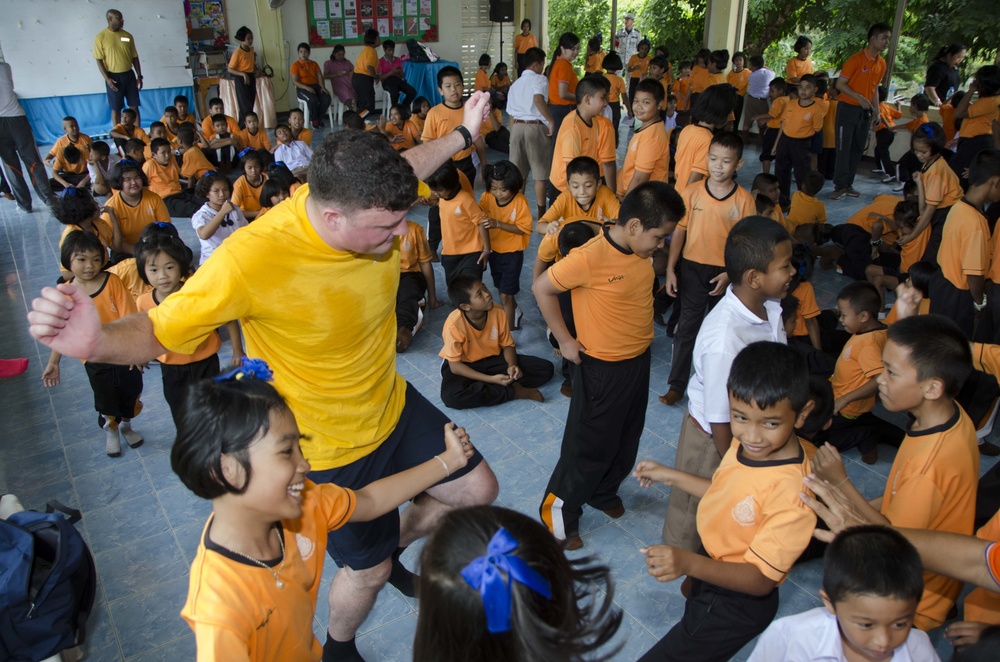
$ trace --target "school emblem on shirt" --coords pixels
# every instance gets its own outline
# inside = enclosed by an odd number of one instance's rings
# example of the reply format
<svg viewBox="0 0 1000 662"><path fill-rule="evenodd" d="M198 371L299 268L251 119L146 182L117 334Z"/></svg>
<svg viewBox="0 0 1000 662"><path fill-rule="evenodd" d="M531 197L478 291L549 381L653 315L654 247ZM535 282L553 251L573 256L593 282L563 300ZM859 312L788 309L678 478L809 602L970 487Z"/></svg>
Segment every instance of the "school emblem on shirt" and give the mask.
<svg viewBox="0 0 1000 662"><path fill-rule="evenodd" d="M752 496L748 496L736 504L732 511L732 518L741 526L754 526L756 520L754 504L754 500Z"/></svg>
<svg viewBox="0 0 1000 662"><path fill-rule="evenodd" d="M842 351L841 357L846 361L850 359L852 347L849 343Z"/></svg>
<svg viewBox="0 0 1000 662"><path fill-rule="evenodd" d="M315 545L312 540L298 532L296 535L296 543L303 561L308 560L313 554L315 550Z"/></svg>
<svg viewBox="0 0 1000 662"><path fill-rule="evenodd" d="M490 332L490 336L489 336L491 340L497 340L498 338L498 329L496 325L492 325Z"/></svg>
<svg viewBox="0 0 1000 662"><path fill-rule="evenodd" d="M729 214L729 220L733 222L740 220L741 216L741 211L737 206L733 206Z"/></svg>
<svg viewBox="0 0 1000 662"><path fill-rule="evenodd" d="M812 115L811 111L810 113L806 113L804 116L804 120L810 120L812 116Z"/></svg>
<svg viewBox="0 0 1000 662"><path fill-rule="evenodd" d="M460 203L458 206L457 204L455 211L454 210L454 215L460 215L463 213L462 210Z"/></svg>
<svg viewBox="0 0 1000 662"><path fill-rule="evenodd" d="M411 241L407 238L405 239L404 239L402 243L401 248L403 251L407 251L411 250L412 246L412 245Z"/></svg>
<svg viewBox="0 0 1000 662"><path fill-rule="evenodd" d="M115 313L119 312L118 311L114 301L110 301L110 312Z"/></svg>
<svg viewBox="0 0 1000 662"><path fill-rule="evenodd" d="M516 211L512 210L509 215L509 220L513 222L514 221L516 220Z"/></svg>

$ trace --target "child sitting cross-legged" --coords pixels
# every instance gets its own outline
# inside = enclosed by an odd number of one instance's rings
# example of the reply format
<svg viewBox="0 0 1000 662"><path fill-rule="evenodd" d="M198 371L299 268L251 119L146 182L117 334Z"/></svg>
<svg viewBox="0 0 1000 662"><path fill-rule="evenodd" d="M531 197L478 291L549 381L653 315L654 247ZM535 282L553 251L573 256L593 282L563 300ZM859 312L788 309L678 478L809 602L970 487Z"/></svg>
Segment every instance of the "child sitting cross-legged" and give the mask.
<svg viewBox="0 0 1000 662"><path fill-rule="evenodd" d="M190 574L188 597L181 614L195 633L200 659L292 660L320 661L324 648L313 634L313 620L329 532L352 522L370 521L394 509L465 465L474 451L466 432L450 423L444 428L442 453L412 468L351 491L333 484L317 485L305 478L311 468L300 450L301 435L294 416L283 397L266 381L272 374L263 360L245 360L243 366L215 379L196 382L188 392L185 410L171 454L171 467L185 485L199 497L212 500L213 511L203 531Z"/></svg>
<svg viewBox="0 0 1000 662"><path fill-rule="evenodd" d="M803 478L811 472L812 445L799 439L795 429L804 424L813 406L809 396L809 376L804 359L782 343L763 341L750 344L736 356L729 373L728 387L733 442L711 479L672 469L650 460L639 461L634 472L643 488L657 482L700 498L696 520L703 547L698 553L666 545L652 545L640 550L645 556L649 574L666 583L687 575L691 585L683 617L640 661L728 660L772 622L779 605L778 587L810 541L817 520L799 498Z"/></svg>
<svg viewBox="0 0 1000 662"><path fill-rule="evenodd" d="M761 636L748 662L769 662L773 660L849 660L861 662L877 662L885 660L938 660L937 655L926 633L912 627L924 585L922 563L918 552L903 535L889 527L870 525L854 527L840 533L827 548L824 557L823 587L819 592L825 606L776 620Z"/></svg>
<svg viewBox="0 0 1000 662"><path fill-rule="evenodd" d="M445 322L443 332L444 346L439 354L445 360L442 366L441 400L448 408L459 409L495 405L514 399L545 400L537 387L546 384L554 374L552 362L535 357L517 354L514 341L510 333L507 316L502 308L494 305L490 291L478 277L465 275L455 278L448 286L449 299L459 309L451 313Z"/></svg>

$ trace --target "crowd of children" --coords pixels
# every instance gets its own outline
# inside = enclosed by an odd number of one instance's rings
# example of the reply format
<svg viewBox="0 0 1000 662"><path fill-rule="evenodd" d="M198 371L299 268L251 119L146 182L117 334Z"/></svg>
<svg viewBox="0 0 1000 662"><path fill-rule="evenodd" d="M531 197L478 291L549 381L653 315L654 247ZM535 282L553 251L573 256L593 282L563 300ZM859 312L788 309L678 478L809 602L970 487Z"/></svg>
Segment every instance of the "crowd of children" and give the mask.
<svg viewBox="0 0 1000 662"><path fill-rule="evenodd" d="M395 351L407 352L444 287L453 309L442 324L440 400L451 409L496 406L516 398L538 401L556 369L548 359L519 354L516 339L526 312L518 302L526 257L532 261L532 292L562 366L562 393L570 398L561 451L538 507L542 525L514 512L487 507L450 513L424 549L416 649L447 659L529 659L547 649L583 656L608 642L621 623L605 567L567 562L562 552L585 546L579 526L586 505L617 519L626 512L618 491L627 476L672 487L661 539L640 550L657 581L684 579L685 614L643 658L650 660L727 659L760 634L753 660L814 658L824 652L852 659L885 659L905 649L912 659L936 659L925 631L944 624L962 584L923 570L918 552L891 526L971 534L980 456L1000 450L977 442L966 385L974 364L968 343L978 340L977 370L999 373L984 356L1000 336L1000 296L994 225L1000 204L1000 152L991 143L1000 92L1000 68L983 67L954 109L957 139L952 150L943 126L927 121L928 97L912 97L908 124L882 88L875 156L884 184L901 184L903 197L884 194L841 224L818 197L830 175L838 83L813 67L809 37L799 37L781 79L756 55L705 50L672 66L667 49L643 40L626 63L597 36L588 39L583 78L572 68L582 40L566 32L555 46L549 68L526 23L517 42L517 78L483 54L473 88L492 95L491 119L475 137L462 126L466 81L453 66L436 73L441 103L433 105L405 83L390 40L376 63L373 34L353 79L360 110L367 110L376 76L395 98L378 125L349 110L344 128L374 131L400 152L459 131L467 144L421 184L420 199L429 206L427 228L411 220L400 235ZM355 491L308 482L294 415L267 379L268 366L244 359L239 322L227 323L235 371L219 378L221 337L215 331L190 355L168 352L159 357L165 399L178 430L171 463L188 489L214 503L192 571L192 592L182 614L206 647L244 646L262 659L294 644L318 660L322 652L310 629L327 531L390 511L465 464L471 452L463 429L446 428L444 453L417 467ZM52 213L66 228L60 241L61 276L94 300L103 322L158 307L232 234L265 216L308 180L314 138L298 108L274 129L274 144L251 110L238 123L215 98L199 127L180 96L145 133L129 109L110 133L115 147L82 134L72 116L46 159L58 197ZM799 496L811 476L828 482L881 525L846 530L826 548L821 608L776 621L779 587L810 544L817 517ZM673 468L637 458L647 409L656 301L672 302L673 353L664 406L687 399ZM87 362L85 366L109 457L144 443L130 421L141 412L142 367ZM857 447L865 464L878 461L880 444L898 448L882 498L866 502L846 474L840 454ZM856 280L838 292L836 312L820 311L810 279L817 262ZM926 300L918 315L885 314L886 293L909 281ZM760 174L743 187L744 147L752 124L761 129ZM502 129L504 108L510 117L510 160L488 161L488 134ZM197 262L170 219L189 218L200 244ZM46 387L60 383L60 355L53 351L42 377ZM895 163L888 148L903 129L909 132L910 151ZM877 404L912 418L905 432L875 412ZM263 571L251 574L227 550L238 549ZM447 635L434 620L442 615L465 623ZM263 621L267 636L228 625ZM269 600L281 605L274 619L259 610ZM279 490L292 500L261 508ZM524 196L531 173L537 209ZM1000 624L1000 609L978 615ZM615 148L628 135L622 163Z"/></svg>

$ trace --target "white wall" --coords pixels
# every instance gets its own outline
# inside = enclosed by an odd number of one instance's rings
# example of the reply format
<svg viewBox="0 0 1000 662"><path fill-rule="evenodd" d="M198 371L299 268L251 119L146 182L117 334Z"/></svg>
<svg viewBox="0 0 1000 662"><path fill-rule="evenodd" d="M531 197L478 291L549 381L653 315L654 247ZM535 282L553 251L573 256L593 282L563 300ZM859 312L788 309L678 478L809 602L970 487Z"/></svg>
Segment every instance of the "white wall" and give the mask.
<svg viewBox="0 0 1000 662"><path fill-rule="evenodd" d="M12 65L19 97L28 98L105 93L106 88L92 55L94 36L107 26L105 15L107 9L117 8L123 11L126 29L134 36L146 87L150 89L192 85L192 75L187 66L187 40L182 1L130 0L126 2L101 0L0 0L0 43L5 61ZM230 0L230 4L240 4L240 0Z"/></svg>

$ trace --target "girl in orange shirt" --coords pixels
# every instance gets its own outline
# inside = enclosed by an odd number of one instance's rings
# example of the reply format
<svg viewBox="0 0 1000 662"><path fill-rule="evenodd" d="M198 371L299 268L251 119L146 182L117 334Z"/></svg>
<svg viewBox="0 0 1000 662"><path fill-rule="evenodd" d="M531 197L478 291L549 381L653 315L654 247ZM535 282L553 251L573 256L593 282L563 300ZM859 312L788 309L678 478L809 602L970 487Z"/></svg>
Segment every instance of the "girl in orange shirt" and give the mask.
<svg viewBox="0 0 1000 662"><path fill-rule="evenodd" d="M797 85L802 75L814 73L814 65L810 58L813 43L807 36L799 36L793 46L796 56L789 59L786 65L786 83L793 86Z"/></svg>
<svg viewBox="0 0 1000 662"><path fill-rule="evenodd" d="M186 487L196 495L212 501L213 512L206 523L190 573L188 596L181 614L195 633L199 658L261 660L296 659L317 662L324 657L324 647L313 634L313 620L326 551L328 532L352 522L368 522L392 510L465 466L474 450L465 431L449 423L443 430L442 452L408 469L353 491L333 484L317 485L305 477L312 468L300 450L300 429L286 401L270 383L271 371L262 360L244 360L241 367L213 380L202 380L189 389L186 411L171 453L171 465ZM357 654L352 642L335 642L327 635L327 649L350 647Z"/></svg>
<svg viewBox="0 0 1000 662"><path fill-rule="evenodd" d="M913 178L918 184L920 207L920 215L914 229L898 240L897 245L905 245L914 239L930 226L931 234L922 259L935 261L941 240L943 226L950 208L962 198L962 191L958 177L943 157L944 147L944 136L942 128L936 123L929 123L921 126L911 139L911 148L923 167L919 172L913 173Z"/></svg>
<svg viewBox="0 0 1000 662"><path fill-rule="evenodd" d="M563 120L574 108L576 104L576 89L578 78L572 64L580 52L580 40L578 36L568 31L560 36L558 46L554 49L553 58L546 74L549 78L548 101L549 109L553 119L552 136L557 136Z"/></svg>
<svg viewBox="0 0 1000 662"><path fill-rule="evenodd" d="M963 120L959 133L958 147L951 163L954 170L960 175L964 189L968 186L965 173L977 153L993 146L993 122L1000 119L1000 66L989 65L980 68L976 73L974 79L965 95L956 107L954 116L956 120Z"/></svg>
<svg viewBox="0 0 1000 662"><path fill-rule="evenodd" d="M380 44L379 34L377 30L370 28L364 32L364 45L356 60L351 80L354 91L356 111L363 117L369 112L373 111L375 107L375 96L374 85L377 75L378 56L375 47Z"/></svg>
<svg viewBox="0 0 1000 662"><path fill-rule="evenodd" d="M255 76L260 73L260 69L256 66L253 45L254 36L251 30L244 25L237 30L235 37L236 41L240 42L240 46L233 54L228 65L228 72L234 81L238 107L238 113L239 129L244 128L244 118L247 113L253 111L256 98L256 85Z"/></svg>
<svg viewBox="0 0 1000 662"><path fill-rule="evenodd" d="M587 50L585 60L585 65L584 69L586 74L595 73L603 73L603 61L607 53L602 47L602 40L600 36L595 36L588 40Z"/></svg>
<svg viewBox="0 0 1000 662"><path fill-rule="evenodd" d="M516 55L516 63L517 75L520 76L524 69L523 58L524 54L531 48L537 47L537 40L531 32L532 25L530 19L524 19L521 23L521 33L514 37L513 45Z"/></svg>
<svg viewBox="0 0 1000 662"><path fill-rule="evenodd" d="M490 79L490 87L491 95L497 102L498 107L502 109L506 109L507 94L511 85L511 81L508 75L508 68L507 64L503 62L499 62L496 66Z"/></svg>

